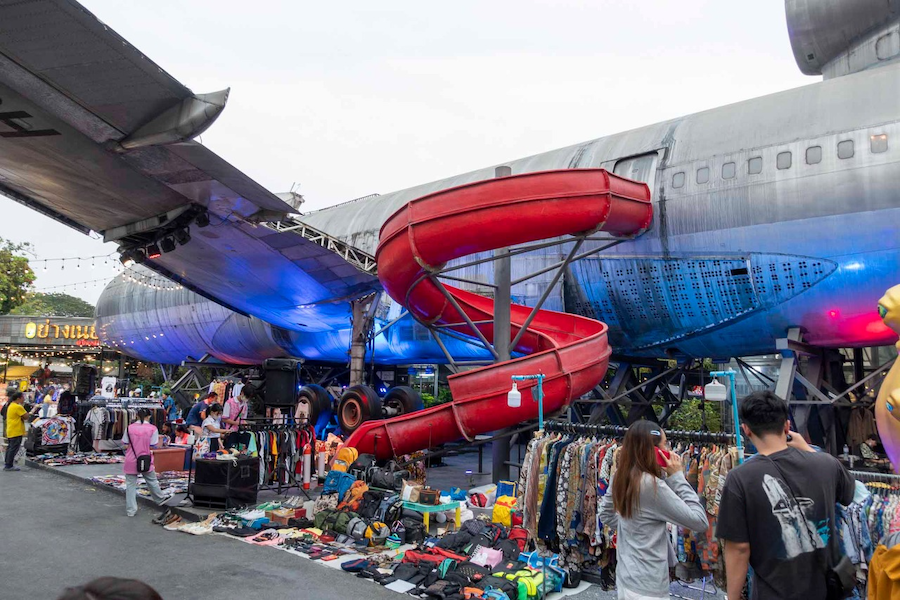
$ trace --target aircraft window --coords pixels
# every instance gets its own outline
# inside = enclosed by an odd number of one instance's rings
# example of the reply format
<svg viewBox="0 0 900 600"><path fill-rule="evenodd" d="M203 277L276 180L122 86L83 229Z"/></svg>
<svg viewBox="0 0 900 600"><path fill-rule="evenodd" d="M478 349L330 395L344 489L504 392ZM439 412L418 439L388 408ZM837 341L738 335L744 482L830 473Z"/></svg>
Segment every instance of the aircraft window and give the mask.
<svg viewBox="0 0 900 600"><path fill-rule="evenodd" d="M722 165L722 179L730 179L735 177L736 173L736 166L734 162L729 162Z"/></svg>
<svg viewBox="0 0 900 600"><path fill-rule="evenodd" d="M870 136L870 149L872 153L882 153L887 151L888 147L888 139L886 134L879 134Z"/></svg>
<svg viewBox="0 0 900 600"><path fill-rule="evenodd" d="M792 164L792 154L789 150L785 152L782 152L777 155L776 164L777 169L782 170L789 169Z"/></svg>
<svg viewBox="0 0 900 600"><path fill-rule="evenodd" d="M838 147L837 147L839 159L847 159L853 157L854 153L854 144L853 140L845 140L838 143Z"/></svg>
<svg viewBox="0 0 900 600"><path fill-rule="evenodd" d="M806 162L811 165L820 163L822 159L822 150L821 146L813 146L806 149Z"/></svg>
<svg viewBox="0 0 900 600"><path fill-rule="evenodd" d="M698 184L703 184L709 181L709 167L703 167L698 169L696 173L696 180Z"/></svg>
<svg viewBox="0 0 900 600"><path fill-rule="evenodd" d="M754 157L748 160L748 174L758 174L762 172L762 157Z"/></svg>
<svg viewBox="0 0 900 600"><path fill-rule="evenodd" d="M684 186L685 180L685 172L678 172L673 175L672 184L674 188L680 188Z"/></svg>

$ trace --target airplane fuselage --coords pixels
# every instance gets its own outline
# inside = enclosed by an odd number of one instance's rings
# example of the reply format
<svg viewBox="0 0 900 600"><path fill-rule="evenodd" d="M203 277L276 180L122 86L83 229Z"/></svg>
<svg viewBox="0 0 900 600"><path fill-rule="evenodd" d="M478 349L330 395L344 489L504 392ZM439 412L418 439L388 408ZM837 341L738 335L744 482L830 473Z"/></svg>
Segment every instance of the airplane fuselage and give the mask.
<svg viewBox="0 0 900 600"><path fill-rule="evenodd" d="M772 352L775 339L797 326L811 344L834 347L890 344L893 334L882 325L875 309L878 297L900 278L900 110L895 97L900 88L900 64L834 79L506 163L516 173L562 168L604 168L651 184L655 211L653 226L645 235L575 264L549 307L594 316L610 324L612 338L618 353L647 355L735 356ZM373 253L379 226L392 212L410 200L433 191L492 176L494 166L433 183L308 214L302 220ZM566 247L531 253L514 261L514 270L536 270L561 259ZM530 304L542 290L524 283L513 290L514 299ZM463 277L490 282L490 267L482 265L457 273Z"/></svg>

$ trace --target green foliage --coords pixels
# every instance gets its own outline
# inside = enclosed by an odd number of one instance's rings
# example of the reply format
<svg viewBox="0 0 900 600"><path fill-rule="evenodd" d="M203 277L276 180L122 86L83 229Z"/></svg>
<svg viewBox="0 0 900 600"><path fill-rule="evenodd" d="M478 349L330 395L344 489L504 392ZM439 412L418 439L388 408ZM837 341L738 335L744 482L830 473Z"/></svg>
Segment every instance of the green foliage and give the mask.
<svg viewBox="0 0 900 600"><path fill-rule="evenodd" d="M35 276L28 263L28 259L21 254L32 251L29 243L18 244L0 238L0 314L8 314L26 300L26 295L34 282Z"/></svg>
<svg viewBox="0 0 900 600"><path fill-rule="evenodd" d="M669 419L666 427L667 429L690 430L694 431L701 430L702 422L701 401L698 399L686 399L679 408ZM718 432L722 430L721 410L722 406L722 402L712 402L708 401L705 403L706 423L709 431ZM657 409L657 413L661 412Z"/></svg>
<svg viewBox="0 0 900 600"><path fill-rule="evenodd" d="M430 393L424 392L420 394L423 400L424 409L434 406L446 403L453 400L448 387L440 387L437 399Z"/></svg>
<svg viewBox="0 0 900 600"><path fill-rule="evenodd" d="M94 317L94 306L80 298L63 293L46 293L35 292L27 295L26 301L10 312L13 314L43 316L76 317Z"/></svg>
<svg viewBox="0 0 900 600"><path fill-rule="evenodd" d="M437 403L441 404L453 401L452 400L452 396L449 387L439 387L439 394Z"/></svg>

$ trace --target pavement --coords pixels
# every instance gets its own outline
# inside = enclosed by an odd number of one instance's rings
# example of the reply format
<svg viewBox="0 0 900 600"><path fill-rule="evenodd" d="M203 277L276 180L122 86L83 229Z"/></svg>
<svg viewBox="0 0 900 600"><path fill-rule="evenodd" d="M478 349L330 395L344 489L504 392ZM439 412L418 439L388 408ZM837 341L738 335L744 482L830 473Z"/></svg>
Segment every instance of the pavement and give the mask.
<svg viewBox="0 0 900 600"><path fill-rule="evenodd" d="M272 548L255 546L224 536L196 536L168 531L150 522L158 511L143 502L135 518L125 516L123 494L111 488L90 484L91 475L119 473L122 465L87 465L56 468L37 468L31 463L20 472L0 474L0 561L2 565L18 564L17 575L3 578L1 598L55 598L68 586L78 585L100 576L110 575L141 579L156 588L163 598L181 600L248 597L337 599L356 598L397 600L398 594L339 570ZM440 479L466 485L466 471L471 469L472 456L447 458L444 466L429 470L429 480L438 488ZM614 600L615 591L605 592L597 585L565 592L572 600ZM704 598L700 593L672 586L680 598ZM208 512L188 509L195 518ZM705 598L723 598L719 596L706 594ZM554 593L549 600L561 598Z"/></svg>

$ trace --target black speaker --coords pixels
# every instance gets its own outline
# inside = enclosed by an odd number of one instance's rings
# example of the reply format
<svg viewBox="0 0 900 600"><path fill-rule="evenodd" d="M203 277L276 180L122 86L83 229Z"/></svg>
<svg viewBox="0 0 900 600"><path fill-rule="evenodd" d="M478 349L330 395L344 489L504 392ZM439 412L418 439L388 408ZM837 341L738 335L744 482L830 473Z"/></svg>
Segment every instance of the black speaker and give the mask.
<svg viewBox="0 0 900 600"><path fill-rule="evenodd" d="M298 393L300 381L300 371L301 361L294 359L268 359L264 362L265 380L265 406L270 407L296 406L298 399Z"/></svg>
<svg viewBox="0 0 900 600"><path fill-rule="evenodd" d="M96 386L97 372L97 368L91 365L83 364L80 363L73 366L74 384L73 394L81 398L90 397L94 393Z"/></svg>

